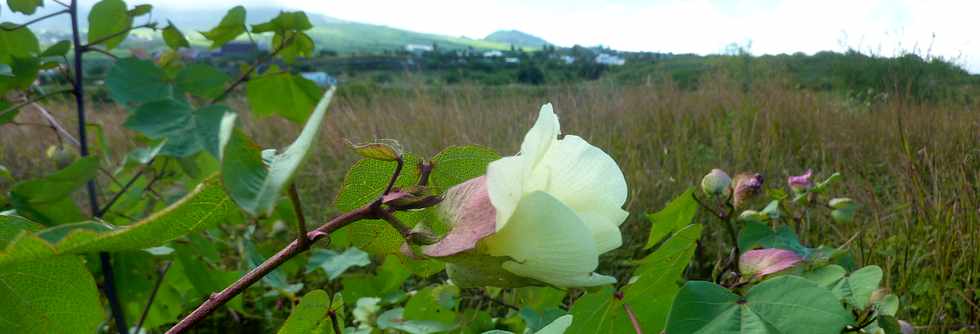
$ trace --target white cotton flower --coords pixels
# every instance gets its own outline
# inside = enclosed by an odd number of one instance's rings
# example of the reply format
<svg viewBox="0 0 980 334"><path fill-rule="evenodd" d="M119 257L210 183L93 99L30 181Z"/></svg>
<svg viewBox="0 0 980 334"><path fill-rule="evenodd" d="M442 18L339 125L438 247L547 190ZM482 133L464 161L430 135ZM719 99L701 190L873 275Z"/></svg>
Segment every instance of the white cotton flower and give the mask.
<svg viewBox="0 0 980 334"><path fill-rule="evenodd" d="M623 240L619 228L629 214L622 208L627 198L627 186L621 170L609 155L577 136L567 135L560 139L559 122L549 103L541 108L538 120L525 137L519 154L489 163L486 176L470 180L449 190L443 203L443 216L449 219L454 228L442 241L425 249L426 254L433 257L446 257L464 252L480 254L503 260L498 263L507 273L558 287L584 287L616 283L615 278L594 273L598 265L598 256L620 246ZM473 281L473 276L486 276L497 271L484 267L478 268L470 263L450 269L451 277L470 268L469 280L474 283L498 284L491 279ZM499 279L511 283L515 280Z"/></svg>

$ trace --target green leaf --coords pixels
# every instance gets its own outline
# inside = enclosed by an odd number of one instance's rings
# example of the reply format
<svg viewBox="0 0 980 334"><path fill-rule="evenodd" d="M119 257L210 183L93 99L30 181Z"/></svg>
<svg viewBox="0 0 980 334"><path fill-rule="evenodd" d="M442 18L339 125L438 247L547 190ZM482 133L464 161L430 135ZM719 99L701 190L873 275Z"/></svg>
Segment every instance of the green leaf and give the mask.
<svg viewBox="0 0 980 334"><path fill-rule="evenodd" d="M66 256L22 263L0 267L0 317L0 332L6 333L43 334L72 333L95 333L105 318L95 282L80 257Z"/></svg>
<svg viewBox="0 0 980 334"><path fill-rule="evenodd" d="M399 259L393 255L387 256L375 275L348 275L342 278L342 284L344 287L343 293L346 300L354 302L363 297L383 297L389 294L400 292L402 285L411 275L407 267L401 263Z"/></svg>
<svg viewBox="0 0 980 334"><path fill-rule="evenodd" d="M246 9L240 5L229 9L225 16L221 20L219 25L206 32L201 32L204 37L212 42L210 49L217 48L245 33L246 29L245 23L246 15Z"/></svg>
<svg viewBox="0 0 980 334"><path fill-rule="evenodd" d="M456 316L455 309L459 302L459 296L460 292L459 288L453 285L439 285L427 287L419 291L405 304L404 319L430 321L446 324L453 324L456 320Z"/></svg>
<svg viewBox="0 0 980 334"><path fill-rule="evenodd" d="M118 60L110 70L106 77L105 84L114 100L121 104L142 103L165 99L174 96L172 87L166 80L166 73L150 61L131 57Z"/></svg>
<svg viewBox="0 0 980 334"><path fill-rule="evenodd" d="M378 328L383 330L392 329L403 331L412 334L426 334L443 332L451 330L456 327L452 324L448 324L440 322L428 320L405 320L404 315L405 310L401 308L394 308L383 313L378 317L377 322Z"/></svg>
<svg viewBox="0 0 980 334"><path fill-rule="evenodd" d="M352 267L359 266L363 267L370 264L370 259L367 253L360 250L355 247L350 247L342 253L327 249L314 249L307 263L306 273L312 272L318 268L323 270L328 276L330 280L335 279Z"/></svg>
<svg viewBox="0 0 980 334"><path fill-rule="evenodd" d="M31 57L27 58L15 57L11 57L11 62L10 67L12 76L3 74L0 74L0 91L4 91L12 89L27 89L34 83L38 75L40 68L39 59Z"/></svg>
<svg viewBox="0 0 980 334"><path fill-rule="evenodd" d="M479 146L471 145L465 146L454 146L445 149L431 159L434 166L430 176L430 181L432 185L442 191L473 178L481 176L486 174L486 168L490 162L500 159L500 155L490 149Z"/></svg>
<svg viewBox="0 0 980 334"><path fill-rule="evenodd" d="M0 213L0 248L4 248L12 241L23 231L35 232L44 228L44 226L19 216L8 215Z"/></svg>
<svg viewBox="0 0 980 334"><path fill-rule="evenodd" d="M189 48L190 45L185 36L173 23L168 20L168 24L162 31L162 36L167 46L174 50L176 50L182 47Z"/></svg>
<svg viewBox="0 0 980 334"><path fill-rule="evenodd" d="M349 143L357 154L358 153L361 157L371 159L382 161L396 161L401 158L402 152L401 146L397 141L391 140L380 140L375 142L363 144L359 144Z"/></svg>
<svg viewBox="0 0 980 334"><path fill-rule="evenodd" d="M218 135L221 119L228 111L227 107L220 105L210 105L194 111L186 102L170 99L145 103L132 113L124 125L129 128L140 132L152 139L167 139L167 141L159 154L168 156L185 157L198 153L204 148L216 155L218 143Z"/></svg>
<svg viewBox="0 0 980 334"><path fill-rule="evenodd" d="M660 242L671 233L691 223L697 211L698 205L697 201L693 198L694 188L689 189L668 203L664 208L657 212L647 216L652 225L645 249L649 249Z"/></svg>
<svg viewBox="0 0 980 334"><path fill-rule="evenodd" d="M670 304L680 289L677 282L683 280L683 273L692 258L703 228L698 223L686 227L677 232L653 253L640 261L640 265L634 273L634 282L624 287L621 299L613 297L613 289L608 289L588 294L574 304L570 313L576 317L568 333L597 333L596 329L602 329L601 333L610 333L633 332L632 326L623 305L627 305L634 311L644 332L658 333L664 328L670 308Z"/></svg>
<svg viewBox="0 0 980 334"><path fill-rule="evenodd" d="M322 94L322 90L313 82L305 78L285 72L270 70L260 76L249 81L246 89L247 99L252 111L257 115L266 116L277 114L296 123L305 122Z"/></svg>
<svg viewBox="0 0 980 334"><path fill-rule="evenodd" d="M272 45L281 50L277 55L287 63L292 63L296 58L303 57L311 57L314 55L315 43L311 37L305 33L301 32L287 32L283 33L277 33L273 36Z"/></svg>
<svg viewBox="0 0 980 334"><path fill-rule="evenodd" d="M849 274L846 279L847 285L847 289L850 293L849 299L851 303L859 309L863 309L869 305L871 295L878 289L884 273L880 267L872 265L864 267Z"/></svg>
<svg viewBox="0 0 980 334"><path fill-rule="evenodd" d="M14 120L19 113L21 109L20 108L14 109L4 100L0 100L0 126L10 122ZM3 91L3 87L0 87L0 95ZM0 191L1 195L4 191Z"/></svg>
<svg viewBox="0 0 980 334"><path fill-rule="evenodd" d="M33 15L38 7L43 7L43 0L7 0L8 7L14 12L19 12L26 15Z"/></svg>
<svg viewBox="0 0 980 334"><path fill-rule="evenodd" d="M142 4L135 6L133 9L128 11L128 15L132 17L137 17L142 16L148 14L152 11L153 7L152 5L146 4Z"/></svg>
<svg viewBox="0 0 980 334"><path fill-rule="evenodd" d="M294 175L307 158L309 151L317 137L335 90L330 89L316 106L314 111L296 140L279 155L270 150L264 152L243 133L235 129L236 114L226 113L220 127L221 167L224 183L230 195L242 209L254 216L270 216L284 188L291 182Z"/></svg>
<svg viewBox="0 0 980 334"><path fill-rule="evenodd" d="M89 26L87 40L89 44L94 44L99 41L108 38L99 44L104 44L107 50L111 50L120 44L128 35L128 31L131 27L132 23L132 16L128 14L126 3L121 0L101 0L92 7L88 17Z"/></svg>
<svg viewBox="0 0 980 334"><path fill-rule="evenodd" d="M275 17L269 21L263 23L252 25L252 33L260 33L278 31L287 31L291 30L296 31L303 31L311 29L313 27L304 11L282 11Z"/></svg>
<svg viewBox="0 0 980 334"><path fill-rule="evenodd" d="M26 218L48 225L61 224L80 221L86 219L69 195L95 176L98 170L98 157L90 156L77 160L65 168L45 177L23 181L15 185L10 191L11 201L15 210Z"/></svg>
<svg viewBox="0 0 980 334"><path fill-rule="evenodd" d="M142 251L129 251L112 253L113 270L116 278L115 283L121 303L127 315L137 317L143 312L150 294L160 277L158 272L163 266L161 258ZM181 271L181 266L175 263L171 265L163 277L156 295L143 324L143 328L148 330L166 324L176 322L186 310L197 306L197 302L206 294L198 295Z"/></svg>
<svg viewBox="0 0 980 334"><path fill-rule="evenodd" d="M738 241L740 249L743 253L756 248L775 248L788 250L792 251L807 259L812 253L810 249L802 245L798 238L788 225L780 225L774 232L767 224L756 222L747 222L741 230Z"/></svg>
<svg viewBox="0 0 980 334"><path fill-rule="evenodd" d="M674 301L668 319L666 333L741 333L746 334L763 333L838 333L847 325L853 323L853 317L840 303L831 292L810 281L794 276L783 276L768 280L754 287L743 297L737 295L714 283L699 281L688 282L681 290Z"/></svg>
<svg viewBox="0 0 980 334"><path fill-rule="evenodd" d="M309 292L303 296L298 305L294 307L292 312L278 332L280 334L301 334L314 333L314 330L320 322L326 315L328 309L331 305L330 299L326 292L318 289Z"/></svg>
<svg viewBox="0 0 980 334"><path fill-rule="evenodd" d="M106 224L89 222L52 227L35 233L21 233L0 252L0 266L61 255L103 251L139 250L156 246L190 233L211 227L225 221L235 210L231 201L223 191L218 177L211 177L184 198L170 206L134 224L118 227Z"/></svg>
<svg viewBox="0 0 980 334"><path fill-rule="evenodd" d="M191 64L183 69L177 74L176 81L177 88L193 95L205 98L215 98L223 91L225 85L230 77L224 72L212 66L204 64Z"/></svg>
<svg viewBox="0 0 980 334"><path fill-rule="evenodd" d="M58 57L65 56L72 47L71 42L66 40L62 40L50 46L41 53L39 57Z"/></svg>
<svg viewBox="0 0 980 334"><path fill-rule="evenodd" d="M26 58L31 57L40 51L38 41L35 35L30 29L22 28L14 30L8 30L16 27L16 24L9 22L3 22L0 27L0 42L0 64L11 64L11 57L17 57Z"/></svg>

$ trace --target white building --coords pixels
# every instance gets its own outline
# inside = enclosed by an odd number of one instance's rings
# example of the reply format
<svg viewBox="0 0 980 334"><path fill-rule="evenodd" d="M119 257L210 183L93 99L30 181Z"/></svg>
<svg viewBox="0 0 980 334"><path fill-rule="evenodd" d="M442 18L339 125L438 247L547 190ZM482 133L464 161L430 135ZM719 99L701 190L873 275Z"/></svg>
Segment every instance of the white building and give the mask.
<svg viewBox="0 0 980 334"><path fill-rule="evenodd" d="M301 76L315 83L321 87L335 86L337 83L336 79L325 72L319 71L321 72L302 72Z"/></svg>
<svg viewBox="0 0 980 334"><path fill-rule="evenodd" d="M616 55L612 55L604 53L600 53L595 59L596 63L608 65L613 65L617 66L625 64L625 59L621 57Z"/></svg>
<svg viewBox="0 0 980 334"><path fill-rule="evenodd" d="M520 63L520 59L515 57L508 57L504 59L506 63L510 63L515 64Z"/></svg>
<svg viewBox="0 0 980 334"><path fill-rule="evenodd" d="M407 52L414 53L432 52L434 49L432 45L418 44L406 44L405 49Z"/></svg>
<svg viewBox="0 0 980 334"><path fill-rule="evenodd" d="M564 55L560 57L560 60L566 64L571 64L575 62L576 58L572 56L568 55Z"/></svg>
<svg viewBox="0 0 980 334"><path fill-rule="evenodd" d="M483 53L483 57L488 58L498 57L502 57L504 53L498 50L490 50L492 51L487 51Z"/></svg>

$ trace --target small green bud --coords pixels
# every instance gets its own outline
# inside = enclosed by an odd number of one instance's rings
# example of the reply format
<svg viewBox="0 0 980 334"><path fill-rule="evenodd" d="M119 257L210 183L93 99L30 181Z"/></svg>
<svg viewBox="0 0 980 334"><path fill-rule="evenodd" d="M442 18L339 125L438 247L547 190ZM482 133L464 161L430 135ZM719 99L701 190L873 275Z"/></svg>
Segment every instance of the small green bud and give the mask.
<svg viewBox="0 0 980 334"><path fill-rule="evenodd" d="M731 184L731 177L721 169L713 169L712 171L704 176L701 182L701 186L704 193L713 197L727 198L729 195L729 188Z"/></svg>
<svg viewBox="0 0 980 334"><path fill-rule="evenodd" d="M738 221L743 222L752 222L761 223L766 221L769 217L767 214L759 212L755 210L745 210L738 216Z"/></svg>
<svg viewBox="0 0 980 334"><path fill-rule="evenodd" d="M835 198L830 200L829 205L832 209L831 216L836 223L849 223L853 222L855 213L858 206L858 204L849 198Z"/></svg>
<svg viewBox="0 0 980 334"><path fill-rule="evenodd" d="M57 168L61 169L66 167L77 159L77 154L70 148L66 147L62 145L52 145L47 149L46 153L47 157L55 162Z"/></svg>

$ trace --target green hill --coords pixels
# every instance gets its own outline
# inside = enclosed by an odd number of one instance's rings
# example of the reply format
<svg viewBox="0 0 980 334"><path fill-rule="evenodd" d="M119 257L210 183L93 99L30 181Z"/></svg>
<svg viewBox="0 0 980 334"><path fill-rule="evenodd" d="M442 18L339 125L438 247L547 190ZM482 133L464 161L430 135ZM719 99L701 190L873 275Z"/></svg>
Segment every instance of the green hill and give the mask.
<svg viewBox="0 0 980 334"><path fill-rule="evenodd" d="M519 31L515 30L499 30L485 37L484 40L522 47L526 47L539 48L551 44L542 38Z"/></svg>

